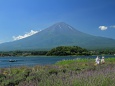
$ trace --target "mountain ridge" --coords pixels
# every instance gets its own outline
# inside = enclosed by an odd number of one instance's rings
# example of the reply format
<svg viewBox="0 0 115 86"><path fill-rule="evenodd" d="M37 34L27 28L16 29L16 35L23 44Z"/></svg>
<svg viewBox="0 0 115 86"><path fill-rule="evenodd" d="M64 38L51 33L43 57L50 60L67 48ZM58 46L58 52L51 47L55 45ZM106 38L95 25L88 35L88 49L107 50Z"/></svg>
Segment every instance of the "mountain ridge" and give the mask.
<svg viewBox="0 0 115 86"><path fill-rule="evenodd" d="M89 49L104 48L115 48L115 40L113 39L103 37L95 36L79 31L73 27L63 22L59 22L33 35L26 38L15 41L10 42L6 43L0 44L0 51L4 51L19 50L27 50L31 49L29 50L44 49L49 49L59 46L78 46Z"/></svg>

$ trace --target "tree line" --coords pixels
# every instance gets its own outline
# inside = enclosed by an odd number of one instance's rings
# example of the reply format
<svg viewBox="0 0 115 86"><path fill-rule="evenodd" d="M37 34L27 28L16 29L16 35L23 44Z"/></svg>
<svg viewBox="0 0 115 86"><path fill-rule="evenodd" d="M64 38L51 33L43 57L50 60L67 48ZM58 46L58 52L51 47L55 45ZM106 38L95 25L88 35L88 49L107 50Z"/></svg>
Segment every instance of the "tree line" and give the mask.
<svg viewBox="0 0 115 86"><path fill-rule="evenodd" d="M1 55L2 57L5 56L37 56L41 55L54 56L60 56L75 55L100 55L104 54L109 55L115 55L115 49L107 49L93 50L89 50L82 48L78 46L61 46L54 48L48 51L49 50L41 50L43 51L37 50L23 51L18 50L16 51L8 51L4 52L6 51L1 51L0 53L0 57Z"/></svg>
<svg viewBox="0 0 115 86"><path fill-rule="evenodd" d="M53 56L51 55L56 56L61 56L74 55L89 55L90 54L89 51L83 48L76 46L60 46L55 48L54 48L50 50L47 54L49 56Z"/></svg>
<svg viewBox="0 0 115 86"><path fill-rule="evenodd" d="M43 55L47 55L45 54L49 51L36 51L38 50L34 51L23 51L17 50L19 51L10 51L4 52L0 52L0 56L34 56Z"/></svg>

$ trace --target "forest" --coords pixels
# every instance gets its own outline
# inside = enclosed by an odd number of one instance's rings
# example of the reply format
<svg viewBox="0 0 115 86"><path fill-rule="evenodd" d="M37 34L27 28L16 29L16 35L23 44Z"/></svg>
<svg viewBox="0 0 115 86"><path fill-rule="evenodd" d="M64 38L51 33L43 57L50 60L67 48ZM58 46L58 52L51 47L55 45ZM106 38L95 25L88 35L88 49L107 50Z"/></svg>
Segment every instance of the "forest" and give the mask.
<svg viewBox="0 0 115 86"><path fill-rule="evenodd" d="M8 56L43 56L41 55L48 56L63 56L74 55L78 56L79 55L115 55L115 49L103 49L93 50L89 50L82 48L78 46L58 46L60 47L56 47L50 50L26 50L22 51L18 50L12 51L0 51L0 55L1 57Z"/></svg>

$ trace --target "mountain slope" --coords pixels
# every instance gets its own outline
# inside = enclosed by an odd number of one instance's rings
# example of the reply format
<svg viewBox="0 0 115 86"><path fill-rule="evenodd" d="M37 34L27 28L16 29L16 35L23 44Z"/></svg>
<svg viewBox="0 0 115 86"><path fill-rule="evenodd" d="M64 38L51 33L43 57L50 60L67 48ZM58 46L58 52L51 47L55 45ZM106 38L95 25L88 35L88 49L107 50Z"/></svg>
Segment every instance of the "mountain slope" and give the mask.
<svg viewBox="0 0 115 86"><path fill-rule="evenodd" d="M1 51L6 50L4 51L9 50L23 50L32 49L30 50L35 49L50 49L54 47L61 46L78 46L89 49L100 48L115 48L115 40L113 39L106 38L102 37L93 36L79 31L75 29L71 26L62 22L55 24L52 26L50 26L50 27L43 30L36 34L26 38L19 40L11 42L0 44L0 49Z"/></svg>

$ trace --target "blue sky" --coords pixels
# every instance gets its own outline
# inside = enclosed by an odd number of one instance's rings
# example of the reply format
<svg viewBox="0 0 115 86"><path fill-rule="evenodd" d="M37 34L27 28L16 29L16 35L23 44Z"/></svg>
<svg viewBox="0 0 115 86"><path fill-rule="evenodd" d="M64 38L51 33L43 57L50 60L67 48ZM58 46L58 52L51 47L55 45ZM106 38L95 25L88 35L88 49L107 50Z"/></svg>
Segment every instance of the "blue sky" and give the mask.
<svg viewBox="0 0 115 86"><path fill-rule="evenodd" d="M30 32L38 31L46 28L58 22L64 22L72 26L78 30L92 35L101 36L115 39L115 0L0 0L0 43L14 40L13 38L15 37L27 35Z"/></svg>

